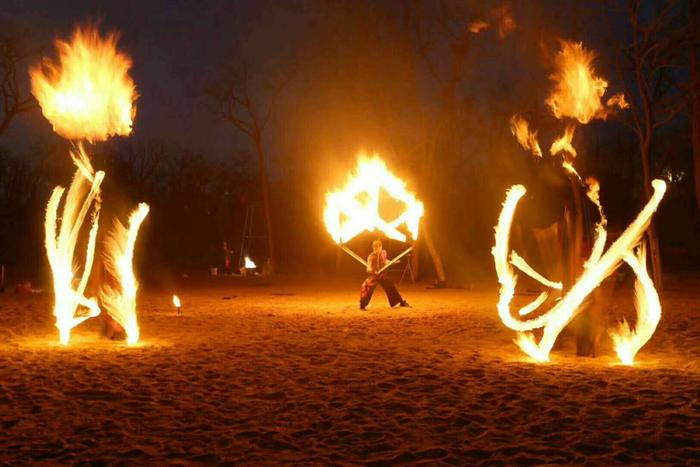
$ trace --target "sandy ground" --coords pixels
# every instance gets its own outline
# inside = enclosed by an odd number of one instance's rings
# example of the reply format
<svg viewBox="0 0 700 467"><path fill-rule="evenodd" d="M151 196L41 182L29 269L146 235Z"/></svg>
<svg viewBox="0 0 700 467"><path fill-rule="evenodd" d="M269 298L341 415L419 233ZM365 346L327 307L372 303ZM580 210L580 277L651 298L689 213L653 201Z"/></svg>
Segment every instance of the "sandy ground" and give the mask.
<svg viewBox="0 0 700 467"><path fill-rule="evenodd" d="M495 310L496 294L494 285L474 290L427 290L422 286L401 287L414 309L389 309L380 289L367 313L357 310L357 284L313 287L310 291L293 284L225 281L178 290L184 303L184 316L176 319L169 292L144 290L140 298L142 342L133 348L100 337L97 318L75 329L70 347L60 348L50 314L50 295L18 296L5 293L0 298L0 461L10 463L103 461L141 464L397 463L414 462L457 464L492 463L700 463L700 276L669 282L661 325L632 368L617 365L607 337L603 339L602 355L595 359L575 357L570 337L554 354L551 364L534 364L526 360L512 342L514 335L500 324ZM620 290L610 310L613 316L633 309L628 291Z"/></svg>

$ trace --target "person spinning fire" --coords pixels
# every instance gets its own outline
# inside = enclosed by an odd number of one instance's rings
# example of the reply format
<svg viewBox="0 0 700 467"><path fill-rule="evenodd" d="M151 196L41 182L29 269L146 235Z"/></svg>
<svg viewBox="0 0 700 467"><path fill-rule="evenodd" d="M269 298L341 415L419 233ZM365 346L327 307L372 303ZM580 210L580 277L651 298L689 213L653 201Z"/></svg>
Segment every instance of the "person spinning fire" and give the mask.
<svg viewBox="0 0 700 467"><path fill-rule="evenodd" d="M360 293L360 309L365 310L371 299L377 284L380 284L385 291L391 308L399 305L402 307L409 307L408 302L402 298L395 285L384 273L382 269L387 263L387 252L382 247L382 243L379 239L372 242L372 252L367 259L367 271L369 275L362 285Z"/></svg>

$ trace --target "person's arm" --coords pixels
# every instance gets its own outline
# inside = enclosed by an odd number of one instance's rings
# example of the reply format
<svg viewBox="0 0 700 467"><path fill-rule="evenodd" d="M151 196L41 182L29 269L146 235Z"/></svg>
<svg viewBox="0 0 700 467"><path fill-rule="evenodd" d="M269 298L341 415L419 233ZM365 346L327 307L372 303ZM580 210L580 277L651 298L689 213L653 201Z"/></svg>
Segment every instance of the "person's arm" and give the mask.
<svg viewBox="0 0 700 467"><path fill-rule="evenodd" d="M374 257L374 253L372 253L368 256L367 261L367 267L366 269L368 274L374 274Z"/></svg>

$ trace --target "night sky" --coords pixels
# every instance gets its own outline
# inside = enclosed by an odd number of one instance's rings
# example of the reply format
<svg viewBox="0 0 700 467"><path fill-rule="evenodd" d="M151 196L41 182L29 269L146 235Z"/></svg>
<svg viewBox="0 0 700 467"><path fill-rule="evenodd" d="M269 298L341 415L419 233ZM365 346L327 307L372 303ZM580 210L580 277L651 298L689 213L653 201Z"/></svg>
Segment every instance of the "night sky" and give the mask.
<svg viewBox="0 0 700 467"><path fill-rule="evenodd" d="M238 134L227 125L213 118L203 104L203 90L222 64L249 56L264 56L265 60L256 60L256 65L261 66L289 53L296 33L311 19L302 2L212 1L206 3L177 0L144 2L140 1L113 2L109 1L68 1L64 2L7 0L0 9L0 13L18 26L28 28L32 46L44 46L44 51L53 54L53 37L68 38L76 24L99 20L103 33L114 29L121 33L119 48L133 58L132 74L139 94L134 132L137 137L165 139L209 156L225 156L241 146ZM12 146L30 150L38 140L54 137L46 120L38 112L18 118L7 137Z"/></svg>

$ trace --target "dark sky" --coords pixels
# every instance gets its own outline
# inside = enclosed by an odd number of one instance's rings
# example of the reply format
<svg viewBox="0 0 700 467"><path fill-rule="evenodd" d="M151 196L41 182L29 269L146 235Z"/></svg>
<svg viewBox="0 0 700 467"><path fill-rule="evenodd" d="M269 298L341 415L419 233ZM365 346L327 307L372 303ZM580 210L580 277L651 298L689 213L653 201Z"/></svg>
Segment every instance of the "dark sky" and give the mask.
<svg viewBox="0 0 700 467"><path fill-rule="evenodd" d="M231 1L215 0L204 2L179 0L73 1L5 0L0 8L0 14L22 27L28 27L32 43L47 46L45 50L53 52L52 40L56 37L69 38L74 25L96 19L100 21L102 31L116 30L121 33L119 48L133 58L132 73L139 95L134 131L139 137L162 138L180 146L185 146L211 156L226 155L245 146L245 142L227 125L212 118L204 106L202 91L222 64L249 55L261 66L289 53L295 35L309 18L301 2ZM14 123L7 137L13 145L29 151L38 140L52 137L49 125L37 114L33 116L24 116Z"/></svg>
<svg viewBox="0 0 700 467"><path fill-rule="evenodd" d="M435 85L401 25L402 2L284 0L231 1L155 0L95 1L5 0L0 7L0 15L29 30L32 43L44 46L44 53L53 54L52 39L69 37L75 25L99 19L102 31L115 30L121 33L120 49L133 58L132 73L139 95L133 138L161 138L176 146L190 148L209 157L222 157L243 151L251 152L250 143L228 123L215 120L205 108L203 91L223 65L238 63L243 58L259 70L295 68L295 79L283 95L271 121L265 141L269 157L291 152L306 153L309 158L331 159L340 153L352 159L360 148L406 152L415 146L416 133L431 119L431 108L438 99ZM558 37L583 41L597 49L603 36L603 24L592 19L600 10L600 3L524 0L514 3L513 14L519 27L503 41L490 30L473 39L461 95L471 103L475 136L485 126L499 130L509 144L508 118L513 113L534 110L545 116L544 94L549 86L543 48L554 50ZM39 112L18 118L1 142L28 154L55 136ZM493 138L483 141L476 137L464 143L472 147L465 152L492 152ZM498 1L474 2L474 11L502 3ZM613 73L605 68L606 54L602 51L599 69L609 77ZM434 14L434 2L422 2L427 14Z"/></svg>

